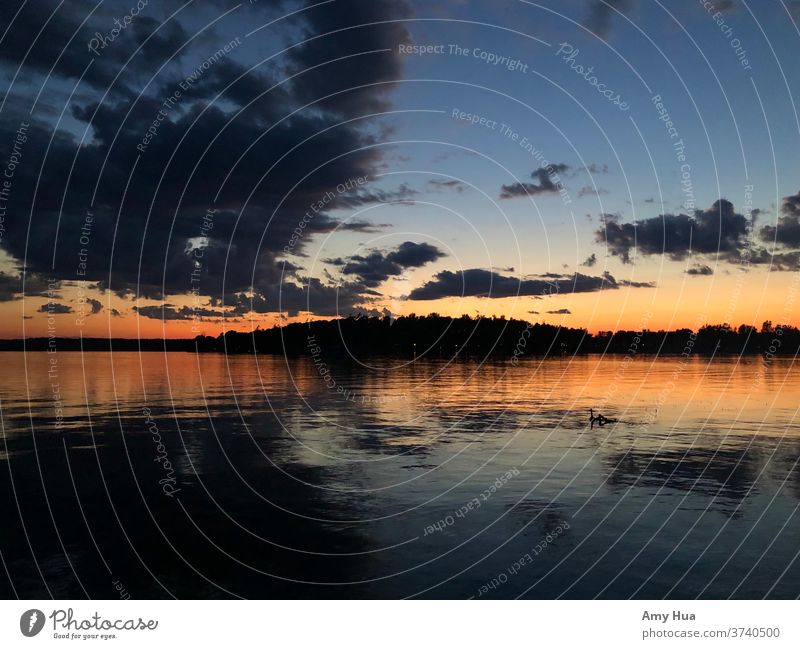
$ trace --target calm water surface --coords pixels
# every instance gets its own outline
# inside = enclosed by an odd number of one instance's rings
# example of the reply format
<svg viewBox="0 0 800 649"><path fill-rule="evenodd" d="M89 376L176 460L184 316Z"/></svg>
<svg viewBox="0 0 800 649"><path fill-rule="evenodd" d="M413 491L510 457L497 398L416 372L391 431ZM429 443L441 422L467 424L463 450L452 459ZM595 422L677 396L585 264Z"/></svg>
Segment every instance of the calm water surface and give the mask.
<svg viewBox="0 0 800 649"><path fill-rule="evenodd" d="M310 360L215 354L1 353L0 540L2 596L117 598L119 585L133 598L275 597L588 598L797 597L800 593L800 483L797 417L800 374L791 360L707 359L596 358L491 363L377 360L368 365L331 364L327 382ZM621 421L590 429L589 406Z"/></svg>

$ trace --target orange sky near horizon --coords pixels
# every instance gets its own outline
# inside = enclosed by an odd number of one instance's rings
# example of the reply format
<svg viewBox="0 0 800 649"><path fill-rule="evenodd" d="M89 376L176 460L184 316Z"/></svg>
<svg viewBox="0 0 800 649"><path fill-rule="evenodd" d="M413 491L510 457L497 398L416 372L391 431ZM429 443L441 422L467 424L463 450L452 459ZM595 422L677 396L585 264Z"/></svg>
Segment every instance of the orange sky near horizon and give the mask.
<svg viewBox="0 0 800 649"><path fill-rule="evenodd" d="M623 288L586 293L561 294L543 298L530 297L494 298L463 297L424 301L412 301L388 298L374 305L378 309L386 307L396 315L439 313L448 316L503 316L570 327L586 328L591 332L621 330L697 328L705 324L753 324L759 326L765 320L786 324L796 324L800 315L800 279L794 274L753 270L746 272L736 269L709 277L692 278L685 276L664 278L657 288ZM325 318L303 314L293 317L254 314L222 320L160 320L139 315L132 310L132 306L153 306L161 303L149 300L136 302L98 291L88 291L86 295L100 301L104 308L97 314L84 314L82 325L77 287L64 286L60 291L60 302L71 307L73 312L53 315L53 328L57 337L192 338L199 334L216 336L226 330L250 331L256 327L266 328L285 323ZM1 318L0 339L48 336L48 314L39 310L47 305L47 298L34 297L4 302L0 307ZM167 301L177 307L192 304L190 296L181 296ZM110 308L119 310L120 316L110 316ZM546 313L568 309L568 314Z"/></svg>

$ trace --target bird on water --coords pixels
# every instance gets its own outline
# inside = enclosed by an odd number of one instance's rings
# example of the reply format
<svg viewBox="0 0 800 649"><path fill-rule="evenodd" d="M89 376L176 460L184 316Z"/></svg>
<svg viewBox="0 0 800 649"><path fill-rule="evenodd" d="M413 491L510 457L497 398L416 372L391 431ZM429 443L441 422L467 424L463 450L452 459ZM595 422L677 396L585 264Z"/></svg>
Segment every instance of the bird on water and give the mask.
<svg viewBox="0 0 800 649"><path fill-rule="evenodd" d="M590 417L589 421L592 426L596 423L601 426L610 423L614 423L618 420L612 418L608 418L601 414L595 416L591 407L590 409Z"/></svg>

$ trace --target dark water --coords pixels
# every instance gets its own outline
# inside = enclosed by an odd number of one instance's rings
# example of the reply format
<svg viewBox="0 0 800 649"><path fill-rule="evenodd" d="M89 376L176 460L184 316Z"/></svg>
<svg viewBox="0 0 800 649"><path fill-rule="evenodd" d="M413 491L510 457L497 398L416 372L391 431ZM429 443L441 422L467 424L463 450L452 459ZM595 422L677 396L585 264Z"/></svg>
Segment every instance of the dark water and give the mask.
<svg viewBox="0 0 800 649"><path fill-rule="evenodd" d="M799 439L796 423L800 378L791 360L727 359L708 360L591 358L503 363L374 361L375 366L333 365L327 384L310 360L209 354L2 353L2 439L0 448L1 596L117 598L119 586L133 598L277 597L584 598L796 597L800 594ZM590 405L622 420L613 426L588 428ZM62 399L63 413L54 410L54 389Z"/></svg>

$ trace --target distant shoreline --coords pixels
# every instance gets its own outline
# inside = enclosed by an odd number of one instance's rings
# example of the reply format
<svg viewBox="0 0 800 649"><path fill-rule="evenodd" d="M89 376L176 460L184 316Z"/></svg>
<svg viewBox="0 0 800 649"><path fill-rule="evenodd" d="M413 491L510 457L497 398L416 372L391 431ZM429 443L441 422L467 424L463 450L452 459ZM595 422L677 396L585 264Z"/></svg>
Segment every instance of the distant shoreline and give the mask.
<svg viewBox="0 0 800 649"><path fill-rule="evenodd" d="M163 346L161 339L142 339L142 345L127 345L128 339L122 339L122 343L104 347L91 346L81 349L79 345L59 345L57 349L58 353L113 353L138 352L150 354L155 353L180 353L210 355L228 354L235 356L242 356L247 354L265 356L283 356L289 358L313 358L308 354L293 352L259 351L205 350L196 348L193 340L176 339L177 342L189 344ZM622 351L579 351L558 354L534 353L519 357L519 362L536 359L558 359L574 357L591 357L596 356L624 358L630 354ZM764 357L765 353L760 351L732 352L711 352L699 351L691 355L697 358L727 358L738 357L749 358ZM0 353L45 353L49 350L43 346L13 347L4 344L12 341L2 340L0 344ZM641 351L634 356L645 358L679 358L685 355L672 351ZM468 355L460 354L455 359L464 361L487 360L504 360L501 354L490 354L484 357L473 354ZM400 355L376 352L354 354L354 358L408 358ZM419 356L415 360L451 360L455 358L429 354L424 356ZM799 351L788 353L774 353L772 357L785 359L800 355ZM346 354L338 353L335 357L344 358ZM65 339L71 341L76 339Z"/></svg>
<svg viewBox="0 0 800 649"><path fill-rule="evenodd" d="M22 339L0 339L0 352L39 351L47 351L54 347L58 352L75 351L146 351L151 352L162 351L179 351L196 352L195 339L172 339L150 338L146 339L104 338L59 338L51 339L38 337Z"/></svg>
<svg viewBox="0 0 800 649"><path fill-rule="evenodd" d="M0 340L0 351L121 351L249 354L253 353L318 358L326 356L337 357L462 358L466 359L505 358L515 363L525 358L559 357L591 354L633 356L765 356L795 356L800 350L800 331L796 327L766 322L758 329L752 326L706 325L695 331L684 329L669 331L626 331L590 333L586 330L502 318L450 318L433 314L428 316L378 317L352 317L333 320L298 323L249 332L230 331L215 337L203 336L187 339L146 338L53 338L41 337Z"/></svg>

